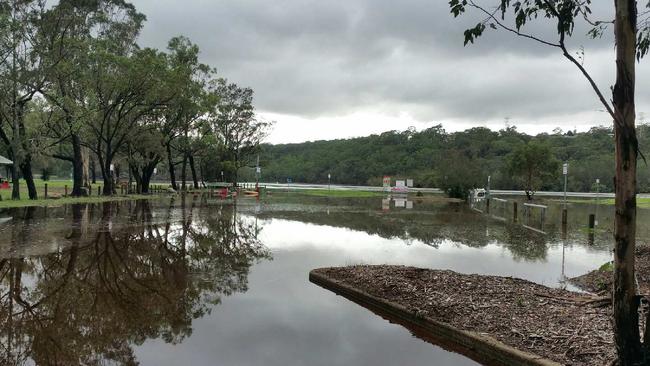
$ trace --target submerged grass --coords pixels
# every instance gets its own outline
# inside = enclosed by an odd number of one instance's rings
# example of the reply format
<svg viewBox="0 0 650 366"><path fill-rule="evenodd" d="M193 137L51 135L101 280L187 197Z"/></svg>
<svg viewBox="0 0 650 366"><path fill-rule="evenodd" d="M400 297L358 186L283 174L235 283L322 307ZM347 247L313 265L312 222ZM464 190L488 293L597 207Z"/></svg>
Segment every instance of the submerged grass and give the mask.
<svg viewBox="0 0 650 366"><path fill-rule="evenodd" d="M59 206L67 204L90 203L97 203L117 201L122 201L146 199L157 199L165 196L157 195L145 195L133 194L135 195L121 196L102 196L80 197L65 197L58 199L44 199L30 200L26 199L16 200L6 200L0 201L0 208L31 207L46 207Z"/></svg>

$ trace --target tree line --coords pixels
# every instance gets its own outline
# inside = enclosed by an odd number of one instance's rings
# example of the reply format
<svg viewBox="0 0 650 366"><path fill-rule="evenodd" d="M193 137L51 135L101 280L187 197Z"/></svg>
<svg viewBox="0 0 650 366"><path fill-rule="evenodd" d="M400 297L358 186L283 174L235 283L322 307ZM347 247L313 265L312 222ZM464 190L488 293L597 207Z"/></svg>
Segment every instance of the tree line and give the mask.
<svg viewBox="0 0 650 366"><path fill-rule="evenodd" d="M87 195L91 182L101 177L104 195L114 194L121 178L127 175L139 192L148 193L150 180L158 171L170 180L174 189L185 189L187 181L197 189L204 178L215 179L219 176L236 183L238 169L246 164L267 132L270 123L258 118L254 110L252 89L239 86L218 75L215 68L199 61L199 47L184 36L173 37L165 50L138 46L138 36L147 18L132 5L124 0L59 1L31 0L0 2L0 151L14 162L8 169L12 184L12 198L20 200L19 178L25 179L30 200L38 197L34 182L35 168L40 166L44 177L54 167L62 167L58 160L72 167L73 196Z"/></svg>
<svg viewBox="0 0 650 366"><path fill-rule="evenodd" d="M516 127L507 127L496 132L482 126L450 134L439 125L418 132L413 129L394 131L358 138L276 145L263 144L264 180L285 182L288 177L297 182L326 183L331 173L331 183L369 185L381 185L383 175L413 178L416 186L444 188L453 196L464 197L467 190L476 187L485 187L489 175L491 189L521 189L533 193L538 190L563 191L562 163L569 162L568 190L587 192L613 192L614 156L613 131L611 127L595 127L586 132L564 131L558 128L552 132L533 136L517 131ZM650 193L650 169L641 164L638 174L638 191ZM637 134L642 151L647 151L650 146L650 126L642 123L637 128Z"/></svg>

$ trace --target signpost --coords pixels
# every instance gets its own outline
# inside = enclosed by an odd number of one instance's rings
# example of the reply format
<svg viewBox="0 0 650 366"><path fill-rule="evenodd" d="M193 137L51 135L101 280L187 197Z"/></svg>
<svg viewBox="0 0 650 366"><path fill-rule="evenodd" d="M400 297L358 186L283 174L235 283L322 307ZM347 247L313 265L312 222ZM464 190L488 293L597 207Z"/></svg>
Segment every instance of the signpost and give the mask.
<svg viewBox="0 0 650 366"><path fill-rule="evenodd" d="M565 162L563 165L564 184L564 205L566 209L567 199L567 186L568 168L568 162Z"/></svg>
<svg viewBox="0 0 650 366"><path fill-rule="evenodd" d="M391 177L389 176L384 176L383 179L383 187L384 191L390 191L391 179Z"/></svg>

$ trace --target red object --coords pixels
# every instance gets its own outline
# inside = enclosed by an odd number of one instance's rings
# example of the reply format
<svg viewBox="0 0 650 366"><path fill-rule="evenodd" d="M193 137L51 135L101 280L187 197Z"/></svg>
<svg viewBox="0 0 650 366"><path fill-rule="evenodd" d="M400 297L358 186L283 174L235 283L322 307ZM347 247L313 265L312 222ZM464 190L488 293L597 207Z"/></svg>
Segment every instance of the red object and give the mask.
<svg viewBox="0 0 650 366"><path fill-rule="evenodd" d="M8 181L2 181L4 182L0 183L0 189L10 189L10 186Z"/></svg>

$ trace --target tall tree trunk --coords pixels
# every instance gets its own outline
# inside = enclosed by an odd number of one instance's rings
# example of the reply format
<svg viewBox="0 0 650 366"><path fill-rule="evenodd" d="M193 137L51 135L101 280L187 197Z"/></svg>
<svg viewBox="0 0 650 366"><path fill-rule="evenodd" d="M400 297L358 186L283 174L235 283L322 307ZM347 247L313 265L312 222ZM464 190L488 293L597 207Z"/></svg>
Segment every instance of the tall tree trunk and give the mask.
<svg viewBox="0 0 650 366"><path fill-rule="evenodd" d="M191 154L189 154L189 161L192 175L194 188L197 189L199 188L198 180L197 175L195 164L194 156Z"/></svg>
<svg viewBox="0 0 650 366"><path fill-rule="evenodd" d="M178 190L178 186L176 180L175 171L175 167L173 161L173 157L171 148L171 144L169 141L166 145L167 154L168 166L171 184L174 190Z"/></svg>
<svg viewBox="0 0 650 366"><path fill-rule="evenodd" d="M155 163L151 163L147 165L143 168L142 175L142 191L141 193L145 194L149 193L149 188L152 175L153 177L153 172L157 163L156 161Z"/></svg>
<svg viewBox="0 0 650 366"><path fill-rule="evenodd" d="M77 197L82 195L83 193L82 189L83 185L83 161L81 141L80 137L76 134L72 134L71 139L73 150L72 162L73 168L73 186L72 190L71 195Z"/></svg>
<svg viewBox="0 0 650 366"><path fill-rule="evenodd" d="M90 150L86 147L81 147L82 174L82 186L89 188L91 187L90 168Z"/></svg>
<svg viewBox="0 0 650 366"><path fill-rule="evenodd" d="M181 188L184 192L186 189L186 174L187 160L187 155L188 154L184 153L183 156L182 166L181 177L182 184Z"/></svg>
<svg viewBox="0 0 650 366"><path fill-rule="evenodd" d="M613 304L615 336L619 365L636 365L641 363L641 348L639 327L638 300L635 282L636 188L636 170L638 146L635 129L635 73L637 8L635 0L615 0L616 14L615 22L616 56L616 83L613 89L613 102L616 119L614 123L615 129L616 158L615 189L615 218L614 283Z"/></svg>
<svg viewBox="0 0 650 366"><path fill-rule="evenodd" d="M36 200L38 197L37 191L35 185L32 169L31 158L31 154L27 154L24 159L20 166L22 174L27 186L28 190L28 195L30 200Z"/></svg>
<svg viewBox="0 0 650 366"><path fill-rule="evenodd" d="M19 168L17 160L17 156L11 152L10 156L13 162L10 169L11 173L12 185L12 200L20 200L20 193Z"/></svg>
<svg viewBox="0 0 650 366"><path fill-rule="evenodd" d="M104 185L101 193L105 196L113 195L114 191L114 173L111 169L112 159L110 158L111 154L110 148L108 148L106 156L102 164L102 169L103 181Z"/></svg>
<svg viewBox="0 0 650 366"><path fill-rule="evenodd" d="M96 182L96 165L94 157L90 162L90 170L92 182L92 184L95 184Z"/></svg>

